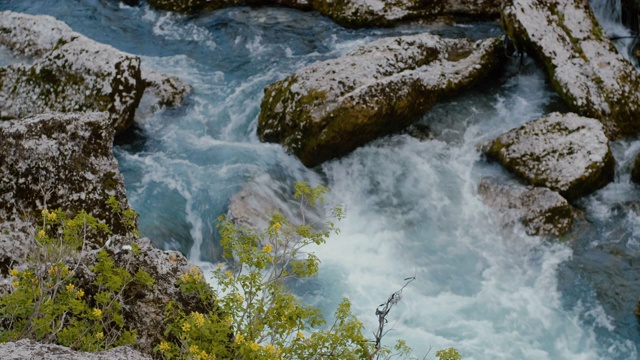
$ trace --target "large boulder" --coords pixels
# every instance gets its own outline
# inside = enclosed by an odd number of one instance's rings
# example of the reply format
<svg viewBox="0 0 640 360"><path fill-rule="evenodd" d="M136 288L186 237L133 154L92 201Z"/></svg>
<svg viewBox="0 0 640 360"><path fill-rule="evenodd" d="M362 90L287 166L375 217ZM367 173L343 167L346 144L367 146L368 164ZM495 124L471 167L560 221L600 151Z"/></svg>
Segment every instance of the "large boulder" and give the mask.
<svg viewBox="0 0 640 360"><path fill-rule="evenodd" d="M500 184L497 180L490 178L483 178L479 184L478 193L482 200L486 204L493 210L501 224L506 227L512 227L520 223L528 235L553 236L561 236L569 231L573 222L575 212L571 205L559 194L547 188L517 185Z"/></svg>
<svg viewBox="0 0 640 360"><path fill-rule="evenodd" d="M344 26L354 27L377 26L389 26L401 21L430 18L441 16L457 16L466 17L470 16L483 18L498 17L501 0L446 0L442 1L422 0L389 1L375 0L223 0L219 1L203 0L148 0L150 5L159 9L187 13L210 11L233 6L257 6L274 5L290 7L302 10L316 10Z"/></svg>
<svg viewBox="0 0 640 360"><path fill-rule="evenodd" d="M615 164L602 124L596 120L572 114L553 113L548 116L528 123L518 128L501 135L488 145L485 150L487 155L495 159L509 170L515 173L532 185L546 187L559 193L570 201L601 188L613 180Z"/></svg>
<svg viewBox="0 0 640 360"><path fill-rule="evenodd" d="M116 360L120 359L135 360L149 360L153 359L149 355L143 354L129 347L120 347L97 353L91 353L75 351L69 348L52 344L44 344L35 342L27 339L24 339L19 341L0 344L0 357L4 360L19 360L30 359L53 360Z"/></svg>
<svg viewBox="0 0 640 360"><path fill-rule="evenodd" d="M46 112L108 112L113 125L118 133L133 124L135 112L146 89L154 108L181 105L187 93L191 92L191 87L176 78L146 70L144 72L147 78L143 78L139 57L122 52L110 46L98 43L74 31L63 22L47 15L31 15L5 11L0 13L0 44L6 46L16 54L31 59L29 63L17 63L0 69L0 119L14 119Z"/></svg>
<svg viewBox="0 0 640 360"><path fill-rule="evenodd" d="M17 219L37 215L45 206L51 209L60 208L74 212L86 210L111 225L115 233L124 234L128 232L128 225L104 203L110 196L114 196L124 208L128 207L123 179L112 151L114 131L107 113L49 113L19 120L0 121L0 184L0 221Z"/></svg>
<svg viewBox="0 0 640 360"><path fill-rule="evenodd" d="M604 124L607 135L612 139L640 132L640 79L637 72L631 63L618 54L614 45L605 35L586 0L506 0L502 9L502 22L507 34L519 49L528 51L541 60L549 75L553 86L575 113L597 119Z"/></svg>
<svg viewBox="0 0 640 360"><path fill-rule="evenodd" d="M337 59L314 63L297 71L292 75L266 87L258 123L258 135L262 141L277 142L296 155L307 166L313 166L335 157L343 156L358 147L376 138L405 128L439 100L471 85L488 74L499 63L502 41L498 39L490 39L474 42L464 39L445 39L426 33L417 35L382 39L361 47Z"/></svg>

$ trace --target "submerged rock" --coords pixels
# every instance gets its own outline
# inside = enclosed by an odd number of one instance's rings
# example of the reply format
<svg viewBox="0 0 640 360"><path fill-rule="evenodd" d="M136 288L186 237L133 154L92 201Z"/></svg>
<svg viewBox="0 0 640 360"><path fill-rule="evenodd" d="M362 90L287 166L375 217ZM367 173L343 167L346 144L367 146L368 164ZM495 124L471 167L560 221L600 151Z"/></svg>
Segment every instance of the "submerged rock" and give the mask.
<svg viewBox="0 0 640 360"><path fill-rule="evenodd" d="M570 230L574 217L574 210L568 202L559 194L547 188L539 187L498 184L495 179L485 178L479 183L478 192L483 202L493 209L503 226L511 227L520 222L528 235L554 236L561 236Z"/></svg>
<svg viewBox="0 0 640 360"><path fill-rule="evenodd" d="M615 163L602 124L596 120L572 114L553 113L546 117L533 121L497 137L485 150L487 155L495 159L509 170L515 173L532 185L545 187L558 192L570 201L601 188L613 180Z"/></svg>
<svg viewBox="0 0 640 360"><path fill-rule="evenodd" d="M443 97L451 95L457 91L466 88L489 73L499 62L502 43L500 39L490 39L474 42L463 39L445 39L425 33L418 35L382 39L361 47L340 58L316 63L299 70L285 79L269 85L265 90L258 122L258 135L262 141L277 142L296 155L307 166L313 166L332 158L342 156L373 139L405 128Z"/></svg>
<svg viewBox="0 0 640 360"><path fill-rule="evenodd" d="M44 359L49 360L113 360L117 359L138 360L152 360L150 356L139 352L128 347L119 347L106 351L95 353L82 352L73 350L67 347L51 344L44 344L26 339L0 344L0 357L4 360Z"/></svg>
<svg viewBox="0 0 640 360"><path fill-rule="evenodd" d="M228 0L215 1L207 0L147 0L150 5L159 9L187 13L210 11L233 6L260 6L271 5L284 6L304 10L316 10L344 26L354 27L377 26L389 26L404 20L432 18L438 16L457 16L466 17L471 16L485 18L498 18L501 0L447 0L435 1L413 0L388 1L378 0Z"/></svg>
<svg viewBox="0 0 640 360"><path fill-rule="evenodd" d="M607 136L614 138L637 133L640 129L640 79L634 66L619 54L598 23L587 1L579 0L556 0L546 1L524 0L509 0L504 2L502 13L503 26L511 40L522 50L527 50L542 61L554 87L575 113L600 120L604 125Z"/></svg>
<svg viewBox="0 0 640 360"><path fill-rule="evenodd" d="M0 13L0 43L19 55L29 57L33 62L14 64L0 69L0 119L14 119L46 112L108 112L113 125L118 133L133 124L135 112L146 88L155 101L156 107L180 105L191 88L178 79L146 70L147 80L142 77L139 57L122 52L110 46L98 43L74 31L63 22L46 15L30 15L5 11Z"/></svg>
<svg viewBox="0 0 640 360"><path fill-rule="evenodd" d="M104 203L112 194L124 207L128 207L123 178L119 171L118 164L112 153L114 130L106 113L49 113L19 120L0 121L0 174L0 220L9 220L37 214L46 206L50 209L60 208L74 212L86 210L111 225L115 233L125 234L128 226Z"/></svg>

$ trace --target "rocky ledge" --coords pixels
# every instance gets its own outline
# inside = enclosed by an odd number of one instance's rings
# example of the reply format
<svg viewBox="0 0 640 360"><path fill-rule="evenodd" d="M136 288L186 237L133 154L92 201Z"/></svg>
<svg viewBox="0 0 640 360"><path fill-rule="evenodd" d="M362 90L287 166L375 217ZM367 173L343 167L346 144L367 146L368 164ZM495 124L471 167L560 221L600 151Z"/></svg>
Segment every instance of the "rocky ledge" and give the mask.
<svg viewBox="0 0 640 360"><path fill-rule="evenodd" d="M0 220L10 220L37 215L45 206L51 209L61 208L75 213L84 209L90 211L96 216L108 222L116 233L123 234L127 232L127 228L105 203L110 196L114 196L124 208L128 207L123 179L112 151L113 141L115 133L107 113L49 113L19 120L0 121L0 174Z"/></svg>
<svg viewBox="0 0 640 360"><path fill-rule="evenodd" d="M506 0L502 9L502 22L507 34L519 49L528 51L541 60L549 75L553 86L575 113L600 120L604 125L605 130L610 139L640 132L640 79L633 65L619 54L598 23L587 1L579 0Z"/></svg>
<svg viewBox="0 0 640 360"><path fill-rule="evenodd" d="M74 31L63 22L49 16L24 14L5 11L0 13L0 43L15 53L30 59L30 63L17 63L0 69L0 119L15 119L46 112L107 112L114 128L119 132L129 127L133 122L135 112L146 88L159 105L180 105L191 88L178 79L151 72L147 80L142 77L139 57L116 50L110 46L98 43Z"/></svg>
<svg viewBox="0 0 640 360"><path fill-rule="evenodd" d="M151 360L150 356L146 355L127 347L121 347L97 353L78 352L66 347L52 344L44 344L35 342L27 339L24 339L19 341L0 344L0 357L4 360L18 360L31 359L54 360L109 360L116 359L139 360Z"/></svg>
<svg viewBox="0 0 640 360"><path fill-rule="evenodd" d="M290 7L301 10L315 10L332 19L343 26L356 27L389 26L402 21L418 19L426 19L443 16L486 18L497 18L499 14L499 6L502 0L444 0L440 1L406 0L385 1L381 0L244 0L223 0L219 1L203 0L148 0L150 5L159 9L187 13L210 11L233 6L258 6L273 5Z"/></svg>
<svg viewBox="0 0 640 360"><path fill-rule="evenodd" d="M485 150L488 156L495 159L509 170L515 173L532 185L545 187L558 192L570 201L601 188L613 180L615 164L602 124L596 120L572 114L553 113L546 117L533 121L500 136L488 145Z"/></svg>
<svg viewBox="0 0 640 360"><path fill-rule="evenodd" d="M575 210L561 195L547 188L539 187L499 184L496 179L486 178L479 183L478 192L483 202L489 206L497 216L501 224L506 228L512 228L518 224L522 225L528 235L553 236L561 236L569 231L573 222Z"/></svg>
<svg viewBox="0 0 640 360"><path fill-rule="evenodd" d="M268 86L265 91L258 122L258 134L262 141L281 143L288 150L295 154L307 166L314 166L332 158L342 156L376 138L405 128L443 97L465 88L487 75L499 63L502 40L490 39L474 42L463 39L445 39L425 33L417 35L382 39L361 47L340 58L316 63L301 69L284 79Z"/></svg>

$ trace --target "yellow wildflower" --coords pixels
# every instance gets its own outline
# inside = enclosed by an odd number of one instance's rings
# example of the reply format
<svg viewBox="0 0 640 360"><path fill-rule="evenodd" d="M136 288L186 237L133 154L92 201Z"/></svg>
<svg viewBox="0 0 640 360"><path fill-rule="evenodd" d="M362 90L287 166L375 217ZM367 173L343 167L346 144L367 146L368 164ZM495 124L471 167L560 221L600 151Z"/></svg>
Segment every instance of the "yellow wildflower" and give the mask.
<svg viewBox="0 0 640 360"><path fill-rule="evenodd" d="M234 341L236 344L240 344L244 342L245 339L243 335L241 334L236 334Z"/></svg>
<svg viewBox="0 0 640 360"><path fill-rule="evenodd" d="M14 288L19 286L20 284L20 282L18 281L14 281L13 280L12 285Z"/></svg>
<svg viewBox="0 0 640 360"><path fill-rule="evenodd" d="M272 246L269 244L268 244L263 247L262 252L267 253L271 252L272 250Z"/></svg>
<svg viewBox="0 0 640 360"><path fill-rule="evenodd" d="M44 230L40 230L38 233L38 237L41 238L45 237L45 232Z"/></svg>
<svg viewBox="0 0 640 360"><path fill-rule="evenodd" d="M165 341L161 341L160 345L159 346L159 350L162 352L164 352L170 349L170 347L169 343Z"/></svg>
<svg viewBox="0 0 640 360"><path fill-rule="evenodd" d="M276 352L276 350L275 346L271 344L266 344L264 348L266 352L271 353L273 353L272 354Z"/></svg>
<svg viewBox="0 0 640 360"><path fill-rule="evenodd" d="M237 302L242 302L243 300L243 296L240 294L236 294L235 293L234 298Z"/></svg>
<svg viewBox="0 0 640 360"><path fill-rule="evenodd" d="M197 326L200 327L204 325L205 320L204 315L198 312L192 312L191 315L193 318Z"/></svg>
<svg viewBox="0 0 640 360"><path fill-rule="evenodd" d="M11 270L10 273L11 276L14 277L18 276L21 273L18 270L14 268L14 269Z"/></svg>
<svg viewBox="0 0 640 360"><path fill-rule="evenodd" d="M54 212L47 214L47 219L50 221L55 221L57 217L56 213Z"/></svg>
<svg viewBox="0 0 640 360"><path fill-rule="evenodd" d="M74 289L75 288L74 284L69 284L66 286L66 290L69 292L72 292Z"/></svg>
<svg viewBox="0 0 640 360"><path fill-rule="evenodd" d="M218 264L217 262L217 267L220 269L224 267L225 265L224 263L220 262Z"/></svg>
<svg viewBox="0 0 640 360"><path fill-rule="evenodd" d="M208 356L208 355L205 350L202 350L200 354L199 354L202 359L206 359Z"/></svg>
<svg viewBox="0 0 640 360"><path fill-rule="evenodd" d="M232 277L233 275L233 273L229 270L228 269L225 273L228 277Z"/></svg>
<svg viewBox="0 0 640 360"><path fill-rule="evenodd" d="M98 318L101 317L102 313L102 310L98 308L95 308L92 310L92 314L93 316Z"/></svg>
<svg viewBox="0 0 640 360"><path fill-rule="evenodd" d="M230 316L229 316L225 319L225 323L227 326L231 326L233 323L233 318Z"/></svg>
<svg viewBox="0 0 640 360"><path fill-rule="evenodd" d="M253 351L257 351L260 347L259 344L255 343L256 342L251 342L250 347Z"/></svg>
<svg viewBox="0 0 640 360"><path fill-rule="evenodd" d="M304 339L304 334L300 331L298 331L296 335L296 338L299 339Z"/></svg>
<svg viewBox="0 0 640 360"><path fill-rule="evenodd" d="M192 354L196 354L200 352L200 351L197 345L194 344L189 347L189 352Z"/></svg>
<svg viewBox="0 0 640 360"><path fill-rule="evenodd" d="M47 271L50 276L55 276L57 274L58 270L57 266L53 265L55 266L51 266Z"/></svg>
<svg viewBox="0 0 640 360"><path fill-rule="evenodd" d="M96 338L100 340L104 338L104 336L103 332L98 332L95 336Z"/></svg>
<svg viewBox="0 0 640 360"><path fill-rule="evenodd" d="M184 273L180 275L180 277L183 282L187 282L191 279L191 275L188 273Z"/></svg>
<svg viewBox="0 0 640 360"><path fill-rule="evenodd" d="M275 231L278 231L281 227L281 226L280 222L275 222L272 227Z"/></svg>
<svg viewBox="0 0 640 360"><path fill-rule="evenodd" d="M182 327L182 329L185 333L186 332L190 331L190 327L191 328L189 324L188 323L184 323Z"/></svg>
<svg viewBox="0 0 640 360"><path fill-rule="evenodd" d="M49 214L47 209L45 209L47 208L43 209L41 213L44 217L48 216L48 214Z"/></svg>
<svg viewBox="0 0 640 360"><path fill-rule="evenodd" d="M80 299L81 298L84 296L84 291L82 289L78 289L76 293L76 298Z"/></svg>

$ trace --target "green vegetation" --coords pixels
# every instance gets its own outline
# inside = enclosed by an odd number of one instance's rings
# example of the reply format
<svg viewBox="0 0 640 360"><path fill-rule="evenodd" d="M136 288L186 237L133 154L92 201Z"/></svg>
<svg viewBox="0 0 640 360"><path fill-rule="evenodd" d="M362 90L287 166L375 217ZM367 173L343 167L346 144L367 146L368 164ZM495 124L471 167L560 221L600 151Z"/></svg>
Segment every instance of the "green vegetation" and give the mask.
<svg viewBox="0 0 640 360"><path fill-rule="evenodd" d="M300 207L300 221L294 224L279 214L273 214L267 228L261 232L235 224L222 215L218 223L225 259L212 274L214 286L207 282L201 270L195 267L182 274L176 284L181 293L165 307L165 328L154 349L154 356L163 359L322 359L381 359L410 358L411 350L404 341L399 341L392 347L383 346L380 341L386 332L382 324L374 342L363 335L364 326L351 312L349 299L343 299L336 310L333 318L328 324L316 307L306 305L285 287L288 281L316 276L320 260L307 250L310 246L323 244L329 235L340 231L331 220L310 223L306 211L322 201L328 189L322 186L311 187L304 183L296 183L294 197ZM62 210L49 211L45 209L42 213L42 224L36 231L37 250L31 257L27 268L11 269L12 288L0 301L0 342L28 338L43 342L57 343L81 350L98 351L121 345L135 344L137 334L129 328L122 309L132 304L130 294L154 287L155 280L145 271L131 272L127 266L117 266L107 250L86 251L86 237L101 235L104 239L111 233L108 226L82 211L70 220ZM119 204L113 197L107 203L131 231L135 231L135 212L121 209ZM390 296L384 309L378 315L380 324L387 323L385 317L400 298L402 289ZM436 357L442 360L460 360L460 356L454 348L437 351ZM340 220L343 216L342 208L334 208L330 219ZM86 254L93 256L93 266L83 268ZM134 243L130 249L134 254L141 251ZM82 287L87 276L91 277L89 286Z"/></svg>
<svg viewBox="0 0 640 360"><path fill-rule="evenodd" d="M108 236L111 230L102 222L83 211L70 220L61 209L53 211L43 209L42 214L42 225L38 227L35 237L36 248L29 260L28 268L20 270L15 268L10 271L12 286L8 294L0 298L0 342L29 338L37 341L58 343L75 349L87 351L99 351L122 345L134 344L136 334L128 329L121 312L125 304L124 291L133 286L151 287L155 280L142 270L132 274L125 268L116 266L108 253L104 249L96 252L97 261L89 269L85 268L80 258L80 251L84 247L87 236ZM82 283L78 277L81 272L86 274L87 270L96 275L89 288L81 288ZM111 198L112 205L118 203Z"/></svg>

